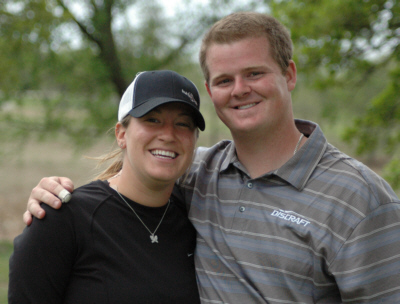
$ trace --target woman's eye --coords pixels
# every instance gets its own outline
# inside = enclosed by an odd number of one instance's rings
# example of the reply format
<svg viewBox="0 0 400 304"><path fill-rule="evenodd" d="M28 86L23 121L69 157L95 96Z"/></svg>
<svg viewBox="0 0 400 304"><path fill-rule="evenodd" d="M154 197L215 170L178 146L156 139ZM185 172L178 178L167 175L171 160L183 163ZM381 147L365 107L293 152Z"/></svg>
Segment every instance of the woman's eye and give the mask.
<svg viewBox="0 0 400 304"><path fill-rule="evenodd" d="M193 126L193 124L189 123L181 122L176 125L188 128L192 128Z"/></svg>
<svg viewBox="0 0 400 304"><path fill-rule="evenodd" d="M185 120L177 122L177 124L178 126L187 128L192 129L195 127L195 123L190 119L186 120Z"/></svg>

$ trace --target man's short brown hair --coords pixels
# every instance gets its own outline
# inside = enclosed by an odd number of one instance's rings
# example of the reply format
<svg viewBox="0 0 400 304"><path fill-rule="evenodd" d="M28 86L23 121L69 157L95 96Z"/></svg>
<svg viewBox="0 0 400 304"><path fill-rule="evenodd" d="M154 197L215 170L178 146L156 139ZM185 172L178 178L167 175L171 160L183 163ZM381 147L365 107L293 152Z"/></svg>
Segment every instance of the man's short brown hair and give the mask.
<svg viewBox="0 0 400 304"><path fill-rule="evenodd" d="M269 42L273 59L280 65L283 74L285 73L292 58L293 51L293 47L289 32L281 23L271 16L254 12L237 12L229 15L220 20L213 25L203 38L199 57L200 63L206 82L209 83L209 71L206 62L207 51L212 44L226 44L235 42L246 38L255 37L261 37L265 36Z"/></svg>

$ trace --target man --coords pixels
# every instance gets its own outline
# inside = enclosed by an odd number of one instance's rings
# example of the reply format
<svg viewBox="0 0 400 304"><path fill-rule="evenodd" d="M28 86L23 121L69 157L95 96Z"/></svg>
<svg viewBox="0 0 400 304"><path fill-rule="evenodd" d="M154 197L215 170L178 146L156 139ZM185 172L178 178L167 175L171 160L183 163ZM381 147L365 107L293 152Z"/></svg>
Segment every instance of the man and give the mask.
<svg viewBox="0 0 400 304"><path fill-rule="evenodd" d="M400 201L387 183L365 166L339 151L328 143L317 124L293 119L291 92L296 86L296 66L292 59L292 43L287 30L273 18L259 13L235 13L217 22L204 37L200 54L200 62L205 78L205 84L219 117L230 129L233 141L223 141L210 148L199 148L193 165L187 177L179 183L176 193L184 198L187 203L190 218L198 233L195 261L201 301L208 303L400 303ZM33 191L28 204L29 210L36 216L42 216L38 202L54 203L55 199L45 188L56 194L63 189L57 182L58 178L43 179ZM25 222L30 223L31 215L25 212ZM60 184L69 185L71 181L62 179Z"/></svg>

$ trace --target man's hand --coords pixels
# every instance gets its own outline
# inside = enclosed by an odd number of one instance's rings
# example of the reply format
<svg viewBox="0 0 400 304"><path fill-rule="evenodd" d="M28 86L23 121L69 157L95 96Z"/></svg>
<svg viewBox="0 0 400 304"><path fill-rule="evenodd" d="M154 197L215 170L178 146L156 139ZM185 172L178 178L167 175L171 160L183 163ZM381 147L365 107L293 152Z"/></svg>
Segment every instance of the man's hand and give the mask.
<svg viewBox="0 0 400 304"><path fill-rule="evenodd" d="M45 215L45 211L40 207L40 203L45 203L53 208L57 209L61 207L62 203L60 199L56 196L64 189L70 192L73 192L74 188L73 182L69 178L63 177L46 177L41 180L37 186L33 189L29 198L27 206L27 211L23 214L23 219L26 225L30 225L32 222L32 215L41 220Z"/></svg>

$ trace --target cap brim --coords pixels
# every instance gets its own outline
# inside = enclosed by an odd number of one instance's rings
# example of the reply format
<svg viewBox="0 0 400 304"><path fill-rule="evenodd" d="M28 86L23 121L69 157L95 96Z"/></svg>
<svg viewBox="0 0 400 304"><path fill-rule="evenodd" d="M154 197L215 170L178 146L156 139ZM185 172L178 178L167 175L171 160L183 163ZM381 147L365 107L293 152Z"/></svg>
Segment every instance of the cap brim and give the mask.
<svg viewBox="0 0 400 304"><path fill-rule="evenodd" d="M205 131L205 121L200 111L191 103L187 101L178 99L173 99L162 97L156 97L158 98L153 98L147 101L136 107L129 112L129 115L134 116L132 117L138 118L142 117L155 108L161 105L169 103L181 103L187 105L193 109L193 113L195 117L195 122L197 126L201 131Z"/></svg>

